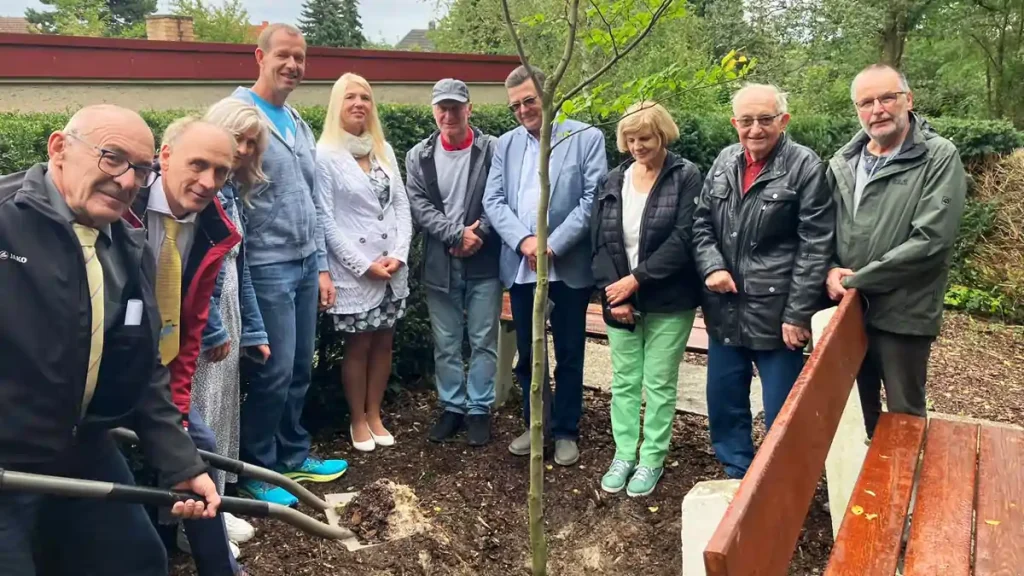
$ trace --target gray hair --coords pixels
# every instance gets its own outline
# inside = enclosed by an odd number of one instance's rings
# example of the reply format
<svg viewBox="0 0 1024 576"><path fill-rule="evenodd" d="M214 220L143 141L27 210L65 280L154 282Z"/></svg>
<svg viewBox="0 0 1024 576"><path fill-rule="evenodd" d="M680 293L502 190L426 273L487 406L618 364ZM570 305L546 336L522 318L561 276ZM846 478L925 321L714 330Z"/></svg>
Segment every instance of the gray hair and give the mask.
<svg viewBox="0 0 1024 576"><path fill-rule="evenodd" d="M539 69L531 65L528 70L525 65L520 65L510 73L506 79L505 84L506 89L514 88L523 84L531 80L530 71L532 71L534 77L540 85L535 87L538 92L543 91L543 86L545 82L545 74Z"/></svg>
<svg viewBox="0 0 1024 576"><path fill-rule="evenodd" d="M855 86L859 78L864 74L868 72L882 70L888 70L896 74L898 78L898 86L901 92L910 92L910 87L905 75L895 68L887 64L881 63L876 63L865 68L856 75L851 83L850 90L850 94L851 100L855 100Z"/></svg>
<svg viewBox="0 0 1024 576"><path fill-rule="evenodd" d="M234 135L225 127L203 119L193 116L186 116L177 119L167 126L161 138L161 147L166 146L172 149L177 140L195 126L202 125L208 126L224 134L229 141L234 142Z"/></svg>
<svg viewBox="0 0 1024 576"><path fill-rule="evenodd" d="M764 84L748 83L735 93L732 98L731 103L734 115L736 112L736 105L740 98L748 93L762 91L769 92L774 96L776 107L776 112L780 114L784 114L788 113L788 104L787 93L783 92L776 86L772 84Z"/></svg>

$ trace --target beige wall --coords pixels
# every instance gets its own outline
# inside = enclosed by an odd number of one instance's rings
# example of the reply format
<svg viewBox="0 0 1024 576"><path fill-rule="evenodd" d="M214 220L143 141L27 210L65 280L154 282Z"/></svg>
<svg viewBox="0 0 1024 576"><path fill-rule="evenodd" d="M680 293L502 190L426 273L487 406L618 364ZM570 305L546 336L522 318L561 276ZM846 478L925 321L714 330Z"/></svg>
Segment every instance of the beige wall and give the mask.
<svg viewBox="0 0 1024 576"><path fill-rule="evenodd" d="M0 112L47 112L73 110L89 104L104 103L115 104L138 110L185 109L201 109L230 94L240 84L236 82L135 82L127 83L25 82L0 79ZM378 103L429 104L432 83L374 82L373 87ZM333 82L306 82L301 85L288 100L293 105L327 105ZM507 104L505 88L499 83L469 84L472 100L479 104Z"/></svg>

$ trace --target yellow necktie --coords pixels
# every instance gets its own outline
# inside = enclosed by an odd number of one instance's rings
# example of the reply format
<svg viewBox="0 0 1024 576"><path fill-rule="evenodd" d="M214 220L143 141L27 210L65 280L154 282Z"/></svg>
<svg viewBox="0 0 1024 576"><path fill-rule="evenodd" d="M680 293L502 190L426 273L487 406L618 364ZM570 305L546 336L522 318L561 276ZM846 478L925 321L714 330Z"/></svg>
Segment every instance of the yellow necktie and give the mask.
<svg viewBox="0 0 1024 576"><path fill-rule="evenodd" d="M104 333L104 296L103 275L101 263L97 257L95 245L98 235L98 230L74 223L73 227L82 247L86 270L91 304L91 337L89 359L85 390L80 414L84 416L95 391L102 353Z"/></svg>
<svg viewBox="0 0 1024 576"><path fill-rule="evenodd" d="M176 241L180 223L170 216L162 215L165 234L158 260L156 284L156 296L161 318L161 327L159 348L162 365L167 365L178 355L180 339L179 327L180 319L182 269L181 258Z"/></svg>

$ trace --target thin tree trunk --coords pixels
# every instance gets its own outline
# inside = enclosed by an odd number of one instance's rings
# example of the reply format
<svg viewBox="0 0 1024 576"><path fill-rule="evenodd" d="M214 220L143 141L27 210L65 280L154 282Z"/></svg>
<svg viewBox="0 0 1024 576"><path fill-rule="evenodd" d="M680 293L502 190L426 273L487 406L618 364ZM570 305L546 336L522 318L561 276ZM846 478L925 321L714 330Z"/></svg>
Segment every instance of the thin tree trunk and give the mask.
<svg viewBox="0 0 1024 576"><path fill-rule="evenodd" d="M543 403L543 382L547 371L546 334L546 314L549 284L548 279L549 260L547 254L548 224L548 211L550 192L550 177L549 172L552 124L554 117L550 102L545 101L543 105L539 163L540 195L538 204L536 237L537 241L537 280L534 298L532 341L532 374L529 399L531 420L530 424L531 442L530 473L531 478L528 502L533 576L546 576L547 550L543 519L544 468L543 457L544 448L543 421L545 410Z"/></svg>

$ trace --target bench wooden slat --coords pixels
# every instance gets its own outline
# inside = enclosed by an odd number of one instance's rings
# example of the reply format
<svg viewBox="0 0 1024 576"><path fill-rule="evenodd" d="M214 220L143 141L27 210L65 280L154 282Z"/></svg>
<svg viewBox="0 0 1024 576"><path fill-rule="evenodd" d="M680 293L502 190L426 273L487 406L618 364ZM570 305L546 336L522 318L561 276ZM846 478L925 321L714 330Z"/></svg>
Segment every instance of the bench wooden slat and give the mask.
<svg viewBox="0 0 1024 576"><path fill-rule="evenodd" d="M971 576L972 529L977 457L978 425L933 418L928 424L924 452L903 572L904 576Z"/></svg>
<svg viewBox="0 0 1024 576"><path fill-rule="evenodd" d="M703 319L699 317L695 319L687 343L686 352L707 353L708 345L708 337ZM589 336L607 337L607 326L604 321L601 306L593 303L588 305L586 320L586 331ZM512 322L512 315L509 295L506 291L503 296L500 320L504 322Z"/></svg>
<svg viewBox="0 0 1024 576"><path fill-rule="evenodd" d="M860 298L852 289L841 303L796 382L772 428L764 440L735 496L703 552L707 576L785 576L823 468L825 460L865 353L867 344Z"/></svg>
<svg viewBox="0 0 1024 576"><path fill-rule="evenodd" d="M1024 573L1024 431L986 426L982 428L980 435L977 500L975 570L976 576L1016 576Z"/></svg>
<svg viewBox="0 0 1024 576"><path fill-rule="evenodd" d="M925 418L901 414L882 414L835 541L824 576L875 576L895 573L902 545L902 535L927 422Z"/></svg>

